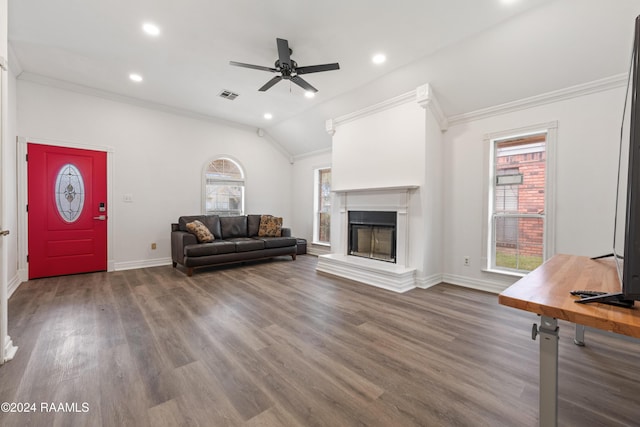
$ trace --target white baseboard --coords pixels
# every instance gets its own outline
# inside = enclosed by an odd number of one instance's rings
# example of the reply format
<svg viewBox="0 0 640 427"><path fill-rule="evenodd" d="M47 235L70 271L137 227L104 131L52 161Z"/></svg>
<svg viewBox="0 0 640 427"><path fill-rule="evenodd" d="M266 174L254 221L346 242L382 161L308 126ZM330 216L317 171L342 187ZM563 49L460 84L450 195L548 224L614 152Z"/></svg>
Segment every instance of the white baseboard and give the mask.
<svg viewBox="0 0 640 427"><path fill-rule="evenodd" d="M119 262L114 263L114 270L117 271L136 269L143 268L162 266L171 265L173 259L166 257L168 258L162 258L146 260L131 261Z"/></svg>
<svg viewBox="0 0 640 427"><path fill-rule="evenodd" d="M120 262L114 262L113 260L109 260L107 266L107 270L108 272L153 267L171 265L172 259L168 257L166 258L162 258L147 260L130 261ZM22 283L28 281L28 270L24 269L22 270L18 270L18 274L8 283L8 296L10 297L12 294L18 287Z"/></svg>
<svg viewBox="0 0 640 427"><path fill-rule="evenodd" d="M491 281L472 278L464 276L445 274L441 277L443 282L455 285L498 294L508 288L512 284L507 284Z"/></svg>
<svg viewBox="0 0 640 427"><path fill-rule="evenodd" d="M431 287L439 284L443 282L443 274L432 274L434 275L423 277L416 277L416 287L423 289L427 289Z"/></svg>
<svg viewBox="0 0 640 427"><path fill-rule="evenodd" d="M18 279L20 283L28 281L28 269L19 269L18 272Z"/></svg>
<svg viewBox="0 0 640 427"><path fill-rule="evenodd" d="M18 347L13 345L11 338L7 335L5 338L5 341L3 351L3 358L2 363L9 361L13 359L18 349Z"/></svg>
<svg viewBox="0 0 640 427"><path fill-rule="evenodd" d="M313 245L307 245L307 253L311 255L317 256L326 255L331 253L331 248L329 247L319 246L315 245L311 244Z"/></svg>
<svg viewBox="0 0 640 427"><path fill-rule="evenodd" d="M9 280L8 285L7 292L8 296L7 296L9 299L18 288L23 281L21 279L20 281L20 276L17 272L16 274L13 278Z"/></svg>

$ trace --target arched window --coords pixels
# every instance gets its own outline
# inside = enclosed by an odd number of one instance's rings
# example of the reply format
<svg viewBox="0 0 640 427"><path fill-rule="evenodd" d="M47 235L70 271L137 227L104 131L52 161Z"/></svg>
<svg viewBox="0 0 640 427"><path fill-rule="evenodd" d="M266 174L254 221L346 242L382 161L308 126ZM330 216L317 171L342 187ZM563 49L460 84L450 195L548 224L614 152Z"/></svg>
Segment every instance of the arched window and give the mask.
<svg viewBox="0 0 640 427"><path fill-rule="evenodd" d="M209 162L204 171L204 202L203 202L205 214L215 214L223 216L240 215L244 214L244 173L241 166L235 161L224 157L220 157Z"/></svg>

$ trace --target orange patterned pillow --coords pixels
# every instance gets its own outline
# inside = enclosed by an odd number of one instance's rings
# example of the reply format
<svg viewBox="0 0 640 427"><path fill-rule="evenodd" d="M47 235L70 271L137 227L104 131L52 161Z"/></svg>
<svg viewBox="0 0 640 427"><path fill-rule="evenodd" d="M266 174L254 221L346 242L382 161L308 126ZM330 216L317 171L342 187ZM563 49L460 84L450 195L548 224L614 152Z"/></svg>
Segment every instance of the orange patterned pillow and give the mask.
<svg viewBox="0 0 640 427"><path fill-rule="evenodd" d="M280 217L276 217L269 215L262 215L261 217L259 229L258 234L259 237L280 237L281 235L282 221L284 220Z"/></svg>
<svg viewBox="0 0 640 427"><path fill-rule="evenodd" d="M186 224L186 228L190 233L195 235L199 243L206 243L214 241L214 237L207 227L201 222L197 220Z"/></svg>

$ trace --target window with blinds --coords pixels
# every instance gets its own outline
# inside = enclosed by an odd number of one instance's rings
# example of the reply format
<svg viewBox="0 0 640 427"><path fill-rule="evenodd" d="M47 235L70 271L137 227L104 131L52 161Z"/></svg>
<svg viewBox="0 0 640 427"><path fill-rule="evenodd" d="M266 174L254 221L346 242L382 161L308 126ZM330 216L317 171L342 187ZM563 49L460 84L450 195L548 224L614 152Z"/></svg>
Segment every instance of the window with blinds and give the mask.
<svg viewBox="0 0 640 427"><path fill-rule="evenodd" d="M544 253L546 162L546 133L528 135L528 136L495 140L493 152L493 174L494 178L491 205L491 226L492 230L491 255L491 268L527 272L533 270L543 262Z"/></svg>
<svg viewBox="0 0 640 427"><path fill-rule="evenodd" d="M331 168L315 169L314 188L314 227L313 242L326 245L330 244L331 208Z"/></svg>

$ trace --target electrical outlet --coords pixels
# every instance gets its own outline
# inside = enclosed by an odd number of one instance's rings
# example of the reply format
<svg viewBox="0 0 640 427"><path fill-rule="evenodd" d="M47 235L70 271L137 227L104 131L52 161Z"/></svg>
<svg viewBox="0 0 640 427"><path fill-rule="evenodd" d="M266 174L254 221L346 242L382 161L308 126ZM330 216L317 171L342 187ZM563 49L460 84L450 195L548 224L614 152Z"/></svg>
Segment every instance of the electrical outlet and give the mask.
<svg viewBox="0 0 640 427"><path fill-rule="evenodd" d="M156 250L157 246L156 243L152 243L151 245L151 249L154 250Z"/></svg>
<svg viewBox="0 0 640 427"><path fill-rule="evenodd" d="M465 256L464 259L464 266L470 266L470 258L469 256Z"/></svg>

